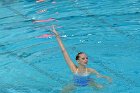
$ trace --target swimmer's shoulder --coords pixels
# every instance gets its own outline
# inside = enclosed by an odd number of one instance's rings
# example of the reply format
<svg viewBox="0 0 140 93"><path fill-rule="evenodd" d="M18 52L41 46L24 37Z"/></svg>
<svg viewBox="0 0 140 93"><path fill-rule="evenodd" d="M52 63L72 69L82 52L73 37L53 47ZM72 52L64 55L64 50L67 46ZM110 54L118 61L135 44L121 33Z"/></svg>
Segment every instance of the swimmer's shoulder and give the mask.
<svg viewBox="0 0 140 93"><path fill-rule="evenodd" d="M89 73L93 73L97 71L96 70L92 68L87 68L87 72Z"/></svg>

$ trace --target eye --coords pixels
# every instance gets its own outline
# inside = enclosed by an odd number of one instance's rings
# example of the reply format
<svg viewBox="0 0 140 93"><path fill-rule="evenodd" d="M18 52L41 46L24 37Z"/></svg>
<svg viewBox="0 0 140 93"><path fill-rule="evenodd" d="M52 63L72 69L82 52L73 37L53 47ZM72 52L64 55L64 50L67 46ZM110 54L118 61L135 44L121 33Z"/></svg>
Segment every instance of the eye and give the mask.
<svg viewBox="0 0 140 93"><path fill-rule="evenodd" d="M80 58L83 60L88 59L88 57L84 58Z"/></svg>

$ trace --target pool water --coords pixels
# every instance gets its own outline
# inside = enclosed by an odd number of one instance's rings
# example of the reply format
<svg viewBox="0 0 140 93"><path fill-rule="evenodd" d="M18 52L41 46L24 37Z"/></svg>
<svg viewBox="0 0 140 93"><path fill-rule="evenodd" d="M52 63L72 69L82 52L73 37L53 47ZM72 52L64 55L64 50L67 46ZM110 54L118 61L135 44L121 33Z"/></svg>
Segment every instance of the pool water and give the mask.
<svg viewBox="0 0 140 93"><path fill-rule="evenodd" d="M60 93L62 89L72 81L73 76L68 67L65 61L54 36L47 36L53 33L50 33L51 25L55 25L69 54L72 59L77 64L75 60L75 56L77 52L84 51L89 56L89 60L88 67L94 68L99 72L112 78L114 80L110 85L105 79L98 79L93 76L94 79L98 82L105 85L105 86L102 90L98 90L94 88L90 87L79 87L71 92L74 93L140 93L140 65L139 61L140 59L140 0L107 0L109 1L103 0L46 0L43 2L36 3L35 0L0 0L0 26L1 24L0 33L0 93Z"/></svg>

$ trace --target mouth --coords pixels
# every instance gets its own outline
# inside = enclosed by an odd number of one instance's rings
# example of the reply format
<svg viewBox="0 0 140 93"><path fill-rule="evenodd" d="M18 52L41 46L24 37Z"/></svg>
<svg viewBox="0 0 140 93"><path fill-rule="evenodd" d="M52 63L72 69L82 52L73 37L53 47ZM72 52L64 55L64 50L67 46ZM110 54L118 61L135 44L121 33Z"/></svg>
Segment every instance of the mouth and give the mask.
<svg viewBox="0 0 140 93"><path fill-rule="evenodd" d="M84 62L84 64L87 64L89 62Z"/></svg>

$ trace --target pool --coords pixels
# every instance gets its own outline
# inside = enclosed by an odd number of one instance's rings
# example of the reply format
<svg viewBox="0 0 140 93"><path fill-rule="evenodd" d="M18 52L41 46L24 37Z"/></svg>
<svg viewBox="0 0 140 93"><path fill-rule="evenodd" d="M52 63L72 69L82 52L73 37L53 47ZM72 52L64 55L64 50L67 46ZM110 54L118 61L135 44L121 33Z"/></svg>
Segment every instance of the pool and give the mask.
<svg viewBox="0 0 140 93"><path fill-rule="evenodd" d="M60 93L64 86L68 84L72 81L73 76L68 67L65 61L54 36L47 36L53 33L50 32L50 26L53 24L57 25L57 29L70 56L74 61L76 65L75 56L78 52L82 51L86 52L89 57L89 62L88 67L94 68L99 72L106 75L111 77L113 81L110 85L103 79L97 79L94 77L97 81L106 85L104 89L100 90L95 89L90 87L79 87L71 93L140 93L140 81L139 83L140 75L140 62L139 64L140 56L140 0L107 0L109 1L101 0L100 1L94 0L87 0L89 1L81 0L45 0L45 2L36 3L35 0L0 0L0 26L1 24L0 33L0 93Z"/></svg>

